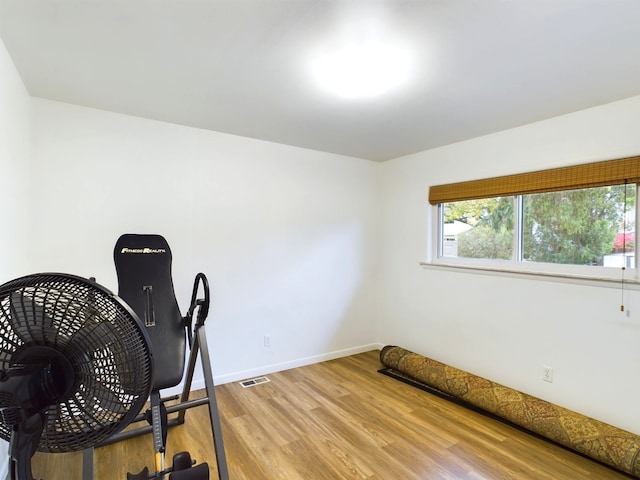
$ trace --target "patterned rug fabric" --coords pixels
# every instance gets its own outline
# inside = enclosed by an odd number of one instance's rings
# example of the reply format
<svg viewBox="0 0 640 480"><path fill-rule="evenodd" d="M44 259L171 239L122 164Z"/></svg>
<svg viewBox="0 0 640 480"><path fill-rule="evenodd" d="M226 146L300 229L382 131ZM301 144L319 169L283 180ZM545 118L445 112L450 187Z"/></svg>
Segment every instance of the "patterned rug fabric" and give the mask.
<svg viewBox="0 0 640 480"><path fill-rule="evenodd" d="M515 424L606 464L640 478L640 436L636 435L537 398L444 364L396 346L385 346L380 353L380 360L387 367L440 391L455 397Z"/></svg>

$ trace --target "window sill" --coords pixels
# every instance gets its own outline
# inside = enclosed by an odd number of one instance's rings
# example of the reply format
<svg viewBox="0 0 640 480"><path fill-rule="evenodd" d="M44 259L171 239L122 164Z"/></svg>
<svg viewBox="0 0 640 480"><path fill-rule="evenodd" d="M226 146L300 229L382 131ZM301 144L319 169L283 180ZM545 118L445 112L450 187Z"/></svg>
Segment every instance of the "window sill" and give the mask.
<svg viewBox="0 0 640 480"><path fill-rule="evenodd" d="M457 271L464 273L487 275L504 276L514 278L527 278L542 281L558 282L620 289L622 284L621 271L619 270L618 277L611 276L585 275L577 273L544 271L540 269L532 270L519 269L514 267L510 267L506 265L498 267L494 266L463 263L448 263L437 261L439 262L421 262L420 265L425 269L431 269L445 271ZM640 279L636 277L637 269L628 269L624 279L624 287L633 290L640 290Z"/></svg>

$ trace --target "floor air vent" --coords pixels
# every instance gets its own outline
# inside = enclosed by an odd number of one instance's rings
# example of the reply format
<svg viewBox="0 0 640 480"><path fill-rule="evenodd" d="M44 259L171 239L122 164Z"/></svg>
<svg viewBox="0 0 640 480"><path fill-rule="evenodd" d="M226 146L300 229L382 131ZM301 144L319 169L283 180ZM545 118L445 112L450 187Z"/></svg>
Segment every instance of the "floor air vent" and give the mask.
<svg viewBox="0 0 640 480"><path fill-rule="evenodd" d="M263 376L262 377L258 377L253 379L246 380L239 382L242 386L243 388L247 388L250 387L264 383L270 382L270 381L267 377Z"/></svg>

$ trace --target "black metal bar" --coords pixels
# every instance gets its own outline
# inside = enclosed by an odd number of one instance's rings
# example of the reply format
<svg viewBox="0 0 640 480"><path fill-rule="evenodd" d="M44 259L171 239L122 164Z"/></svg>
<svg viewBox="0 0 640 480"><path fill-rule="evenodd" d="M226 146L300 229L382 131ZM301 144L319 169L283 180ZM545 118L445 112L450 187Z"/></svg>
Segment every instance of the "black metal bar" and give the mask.
<svg viewBox="0 0 640 480"><path fill-rule="evenodd" d="M188 409L191 408L203 405L208 403L208 397L202 397L204 398L190 400L183 402L179 404L171 405L166 407L168 413L183 412Z"/></svg>
<svg viewBox="0 0 640 480"><path fill-rule="evenodd" d="M216 454L216 461L220 480L229 480L229 476L224 447L222 431L218 410L211 365L208 349L205 328L197 328L196 333L195 344L201 343L202 363L206 390L209 401L209 409L214 446Z"/></svg>
<svg viewBox="0 0 640 480"><path fill-rule="evenodd" d="M93 462L94 446L83 450L82 476L83 480L93 480Z"/></svg>
<svg viewBox="0 0 640 480"><path fill-rule="evenodd" d="M181 397L178 395L171 395L173 396L166 397L162 397L161 400L162 403L166 403L167 401L171 401L176 400Z"/></svg>
<svg viewBox="0 0 640 480"><path fill-rule="evenodd" d="M199 343L197 339L197 334L199 329L204 326L208 314L210 303L210 291L208 281L206 277L203 273L198 273L195 278L193 288L190 306L187 318L192 319L194 313L197 310L195 329L195 338L191 339L191 322L186 326L188 330L190 350L189 359L185 380L182 393L181 402L187 401L191 390L193 376L197 360L199 348ZM197 299L200 282L202 284L204 299ZM179 413L180 421L184 422L185 410Z"/></svg>
<svg viewBox="0 0 640 480"><path fill-rule="evenodd" d="M110 437L99 445L98 447L106 446L123 440L127 440L133 438L153 432L153 425L145 425L137 428L123 431L117 434ZM185 422L181 423L178 418L168 419L167 426L169 428L180 425Z"/></svg>
<svg viewBox="0 0 640 480"><path fill-rule="evenodd" d="M199 343L197 340L197 331L196 334L196 338L194 338L191 347L189 355L189 360L182 392L180 402L187 402L189 397L198 354L199 347ZM185 410L181 410L179 414L180 421L184 424Z"/></svg>
<svg viewBox="0 0 640 480"><path fill-rule="evenodd" d="M150 398L151 402L151 414L153 430L153 434L154 448L156 453L162 453L165 451L166 437L166 433L163 427L166 426L166 411L163 413L163 406L160 400L159 392L154 390L151 394Z"/></svg>

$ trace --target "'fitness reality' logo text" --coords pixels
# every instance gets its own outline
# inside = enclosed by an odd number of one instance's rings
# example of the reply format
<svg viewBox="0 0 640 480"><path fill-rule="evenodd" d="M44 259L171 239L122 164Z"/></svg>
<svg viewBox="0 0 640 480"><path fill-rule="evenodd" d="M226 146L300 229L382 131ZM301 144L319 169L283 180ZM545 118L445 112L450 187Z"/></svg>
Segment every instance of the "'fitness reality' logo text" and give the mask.
<svg viewBox="0 0 640 480"><path fill-rule="evenodd" d="M121 251L121 254L129 253L134 254L157 254L166 253L166 250L161 248L157 249L149 248L150 247L138 248L133 248L123 247Z"/></svg>

